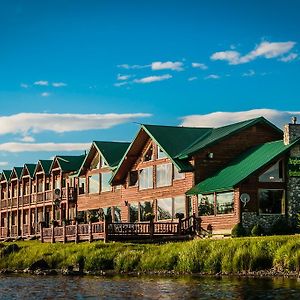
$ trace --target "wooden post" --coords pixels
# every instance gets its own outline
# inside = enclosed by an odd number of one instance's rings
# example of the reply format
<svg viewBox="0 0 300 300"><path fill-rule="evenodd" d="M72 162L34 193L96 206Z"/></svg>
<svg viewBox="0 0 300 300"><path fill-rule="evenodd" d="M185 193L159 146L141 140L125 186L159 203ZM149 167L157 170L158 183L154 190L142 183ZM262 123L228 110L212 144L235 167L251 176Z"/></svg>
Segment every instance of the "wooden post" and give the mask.
<svg viewBox="0 0 300 300"><path fill-rule="evenodd" d="M193 215L193 230L192 228L193 232L194 233L195 233L197 229L196 228L196 224L197 226L196 221L196 217L194 212Z"/></svg>
<svg viewBox="0 0 300 300"><path fill-rule="evenodd" d="M75 228L75 243L78 243L78 222L76 219Z"/></svg>
<svg viewBox="0 0 300 300"><path fill-rule="evenodd" d="M104 225L103 223L104 229L104 243L108 242L108 223L105 217L104 220Z"/></svg>
<svg viewBox="0 0 300 300"><path fill-rule="evenodd" d="M89 242L92 242L93 240L92 226L92 222L90 220L89 223Z"/></svg>
<svg viewBox="0 0 300 300"><path fill-rule="evenodd" d="M66 225L64 221L63 224L63 243L66 243Z"/></svg>
<svg viewBox="0 0 300 300"><path fill-rule="evenodd" d="M183 219L179 218L178 223L178 234L181 235L182 233L181 229L182 227L182 220Z"/></svg>
<svg viewBox="0 0 300 300"><path fill-rule="evenodd" d="M43 222L40 222L40 238L42 244L44 242L43 229Z"/></svg>
<svg viewBox="0 0 300 300"><path fill-rule="evenodd" d="M149 224L149 229L150 237L152 240L154 233L154 223L152 218L151 217Z"/></svg>
<svg viewBox="0 0 300 300"><path fill-rule="evenodd" d="M54 224L51 224L51 243L54 243L55 242L54 231Z"/></svg>

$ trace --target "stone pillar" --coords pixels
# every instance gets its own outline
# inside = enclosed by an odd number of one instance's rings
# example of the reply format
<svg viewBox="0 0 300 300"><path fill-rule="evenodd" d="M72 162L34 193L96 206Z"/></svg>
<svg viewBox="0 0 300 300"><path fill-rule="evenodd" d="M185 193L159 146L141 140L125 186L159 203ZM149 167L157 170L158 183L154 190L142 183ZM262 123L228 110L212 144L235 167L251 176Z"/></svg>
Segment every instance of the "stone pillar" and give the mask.
<svg viewBox="0 0 300 300"><path fill-rule="evenodd" d="M287 169L286 175L287 187L286 195L287 205L287 211L289 222L291 225L295 226L297 222L297 216L300 212L300 176L290 176ZM297 124L297 117L292 117L292 123L288 124L284 126L284 145L288 145L295 141L296 139L300 137L300 124ZM294 146L290 149L288 161L291 158L296 158L300 160L300 144L298 144Z"/></svg>

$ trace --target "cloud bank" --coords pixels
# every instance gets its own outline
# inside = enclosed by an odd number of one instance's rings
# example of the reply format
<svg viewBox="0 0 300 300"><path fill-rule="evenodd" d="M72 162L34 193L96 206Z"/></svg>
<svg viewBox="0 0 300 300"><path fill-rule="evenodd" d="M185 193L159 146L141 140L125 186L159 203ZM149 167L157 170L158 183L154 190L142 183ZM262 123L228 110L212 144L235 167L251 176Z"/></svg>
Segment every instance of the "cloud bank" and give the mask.
<svg viewBox="0 0 300 300"><path fill-rule="evenodd" d="M269 120L277 126L282 129L283 125L290 122L292 116L297 116L300 121L300 111L282 111L271 109L253 109L253 110L234 112L215 112L207 114L199 115L189 115L182 118L182 126L201 127L217 127L227 125L233 123L242 121L262 116Z"/></svg>
<svg viewBox="0 0 300 300"><path fill-rule="evenodd" d="M295 46L296 42L291 41L285 42L272 42L264 41L259 44L256 48L245 55L243 55L239 52L234 50L230 50L218 52L213 53L210 58L212 60L220 60L227 61L231 65L235 65L247 63L254 60L259 57L263 57L269 59L273 58L280 57L282 61L290 61L296 58L295 54L289 55L284 59L283 55L286 54Z"/></svg>
<svg viewBox="0 0 300 300"><path fill-rule="evenodd" d="M134 121L140 118L149 117L152 115L148 113L138 113L118 114L114 113L106 114L60 114L38 113L21 113L9 116L0 116L0 135L11 134L21 134L24 136L29 135L30 132L35 133L46 131L51 131L61 133L63 132L80 131L98 129L107 129L120 124Z"/></svg>

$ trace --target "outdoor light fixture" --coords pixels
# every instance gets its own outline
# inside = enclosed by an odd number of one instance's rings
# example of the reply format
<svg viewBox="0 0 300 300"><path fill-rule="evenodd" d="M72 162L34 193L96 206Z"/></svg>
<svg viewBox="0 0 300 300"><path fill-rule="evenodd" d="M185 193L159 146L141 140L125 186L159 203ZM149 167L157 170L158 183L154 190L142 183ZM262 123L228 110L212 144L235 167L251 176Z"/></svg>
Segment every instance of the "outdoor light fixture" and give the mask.
<svg viewBox="0 0 300 300"><path fill-rule="evenodd" d="M213 152L209 152L207 155L207 156L209 159L213 159L214 155L214 153Z"/></svg>

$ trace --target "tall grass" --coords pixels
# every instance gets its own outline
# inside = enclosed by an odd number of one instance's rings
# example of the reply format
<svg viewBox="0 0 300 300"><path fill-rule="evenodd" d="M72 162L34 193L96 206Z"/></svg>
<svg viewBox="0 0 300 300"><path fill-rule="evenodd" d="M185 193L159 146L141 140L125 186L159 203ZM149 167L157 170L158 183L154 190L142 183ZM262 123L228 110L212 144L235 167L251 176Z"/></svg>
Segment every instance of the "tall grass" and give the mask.
<svg viewBox="0 0 300 300"><path fill-rule="evenodd" d="M16 242L20 250L9 253L5 250L11 243L0 244L0 269L25 269L38 260L43 259L47 262L50 268L59 269L80 264L88 271L113 270L117 272L124 272L137 271L141 272L162 271L172 271L186 273L200 272L213 274L218 273L232 273L274 269L281 271L300 271L300 236L274 236L272 237L241 238L218 240L195 240L187 242L169 243L161 245L153 244L105 243L101 242L74 244L52 244L46 243L42 244L37 241Z"/></svg>

